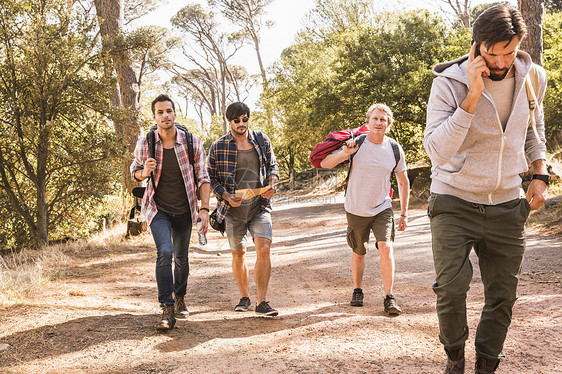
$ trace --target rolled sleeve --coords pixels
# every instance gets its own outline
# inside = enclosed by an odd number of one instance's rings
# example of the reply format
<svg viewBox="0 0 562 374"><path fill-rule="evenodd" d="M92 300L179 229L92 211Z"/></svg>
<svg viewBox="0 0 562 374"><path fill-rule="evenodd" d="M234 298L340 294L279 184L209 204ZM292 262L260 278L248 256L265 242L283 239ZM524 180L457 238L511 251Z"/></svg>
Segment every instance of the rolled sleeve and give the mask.
<svg viewBox="0 0 562 374"><path fill-rule="evenodd" d="M210 183L210 179L206 165L206 156L205 151L201 142L199 139L194 138L194 142L196 146L196 151L195 170L197 175L198 187L200 187L205 183Z"/></svg>
<svg viewBox="0 0 562 374"><path fill-rule="evenodd" d="M138 139L134 152L134 159L130 167L131 178L135 181L139 181L135 176L135 171L144 169L144 163L148 157L148 152L146 138L142 137Z"/></svg>

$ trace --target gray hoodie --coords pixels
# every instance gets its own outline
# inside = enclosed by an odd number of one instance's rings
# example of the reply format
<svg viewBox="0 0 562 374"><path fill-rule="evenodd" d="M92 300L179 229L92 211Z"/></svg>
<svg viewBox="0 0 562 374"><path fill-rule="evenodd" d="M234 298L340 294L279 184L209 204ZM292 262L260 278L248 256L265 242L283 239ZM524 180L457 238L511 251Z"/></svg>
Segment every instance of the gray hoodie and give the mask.
<svg viewBox="0 0 562 374"><path fill-rule="evenodd" d="M437 75L433 82L427 110L427 121L424 139L424 146L432 162L432 175L431 192L452 195L473 203L486 204L498 204L521 197L521 180L519 174L528 170L527 157L530 162L540 159L546 159L545 154L544 118L542 104L546 88L547 77L543 68L538 66L539 78L539 88L537 94L537 108L535 112L536 123L540 141L535 136L532 128L529 124L530 112L524 80L532 65L531 59L527 53L519 51L515 63L515 89L511 112L504 132L491 95L486 89L480 97L474 115L459 108L468 91L468 78L465 68L468 56L436 65L432 71Z"/></svg>

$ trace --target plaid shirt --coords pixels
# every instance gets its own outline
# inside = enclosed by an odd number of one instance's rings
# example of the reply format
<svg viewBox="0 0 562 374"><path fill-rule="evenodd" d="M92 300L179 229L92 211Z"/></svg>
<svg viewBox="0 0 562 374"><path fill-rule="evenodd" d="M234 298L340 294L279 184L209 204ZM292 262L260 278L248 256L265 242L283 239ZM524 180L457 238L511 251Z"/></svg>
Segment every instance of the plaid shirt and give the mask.
<svg viewBox="0 0 562 374"><path fill-rule="evenodd" d="M174 147L175 152L184 182L189 203L193 223L195 223L198 211L195 183L194 182L193 169L190 164L187 149L187 138L184 131L178 130ZM204 183L210 183L209 176L205 167L205 152L201 142L197 137L193 136L193 144L195 163L195 167L198 179L198 188ZM158 210L154 198L155 192L152 182L148 182L141 206L141 212L146 218L149 226ZM134 153L135 158L130 167L133 180L137 180L134 175L135 171L143 169L144 163L149 156L148 143L145 137L139 137ZM159 181L162 170L163 158L163 148L157 129L155 132L155 159L157 162L157 166L153 173L155 185L158 186Z"/></svg>
<svg viewBox="0 0 562 374"><path fill-rule="evenodd" d="M208 159L208 171L212 188L217 198L217 221L222 222L230 207L228 201L222 199L223 192L226 191L231 194L235 192L235 177L237 166L237 147L235 139L230 132L213 143L210 149ZM270 175L279 175L278 171L278 167L269 138L264 133L263 135L265 142L265 155L263 155L253 131L249 131L249 139L258 153L260 164L260 182L262 187L268 186ZM271 207L269 199L261 197L261 209L270 209Z"/></svg>

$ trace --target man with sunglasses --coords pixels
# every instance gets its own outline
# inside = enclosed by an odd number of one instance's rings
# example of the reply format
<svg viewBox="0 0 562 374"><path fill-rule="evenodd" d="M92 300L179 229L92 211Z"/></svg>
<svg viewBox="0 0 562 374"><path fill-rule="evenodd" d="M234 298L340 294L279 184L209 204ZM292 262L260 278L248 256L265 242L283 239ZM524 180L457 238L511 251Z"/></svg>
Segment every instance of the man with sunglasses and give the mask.
<svg viewBox="0 0 562 374"><path fill-rule="evenodd" d="M271 209L270 200L275 195L275 185L278 179L278 167L270 141L266 135L258 131L249 130L250 108L242 102L235 102L227 107L226 117L230 125L230 131L211 145L208 158L208 171L212 187L217 198L217 221L226 220L226 231L232 253L232 266L234 277L240 290L241 298L234 311L247 312L251 304L248 287L249 270L246 263L247 231L251 233L254 243L257 257L254 269L254 277L257 293L256 315L276 316L279 312L272 308L265 299L271 272L270 250L272 239L272 225L270 213ZM235 190L270 187L262 194L246 200L235 196Z"/></svg>
<svg viewBox="0 0 562 374"><path fill-rule="evenodd" d="M543 103L547 81L545 70L533 63L529 55L518 48L526 33L526 27L521 12L503 3L487 9L474 21L472 33L474 42L468 54L455 60L438 64L432 69L435 74L427 109L427 123L423 143L432 163L431 185L428 209L431 224L433 256L436 278L433 288L436 295L436 309L439 321L439 337L448 358L445 374L465 373L465 342L469 337L466 297L471 284L473 269L469 256L473 248L478 258L481 279L484 287L484 305L474 339L476 353L475 374L494 373L504 355L503 348L517 295L517 288L525 247L525 223L531 210L539 208L544 203L550 178L546 169ZM528 170L528 160L534 175L524 198L519 174ZM525 81L536 76L536 89Z"/></svg>

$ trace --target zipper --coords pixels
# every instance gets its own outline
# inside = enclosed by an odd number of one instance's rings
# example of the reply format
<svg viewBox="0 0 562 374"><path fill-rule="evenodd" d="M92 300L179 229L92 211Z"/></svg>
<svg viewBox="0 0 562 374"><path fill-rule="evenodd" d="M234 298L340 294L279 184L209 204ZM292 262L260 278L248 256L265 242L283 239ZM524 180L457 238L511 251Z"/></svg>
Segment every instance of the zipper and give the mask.
<svg viewBox="0 0 562 374"><path fill-rule="evenodd" d="M494 192L498 189L501 183L501 175L502 177L501 169L503 161L503 155L505 144L505 133L502 126L497 109L492 99L483 91L483 94L490 102L494 108L498 125L501 133L501 137L500 150L498 162L497 175L497 179L496 184L492 190L488 195L488 201L489 205L493 205L493 201L492 196Z"/></svg>

